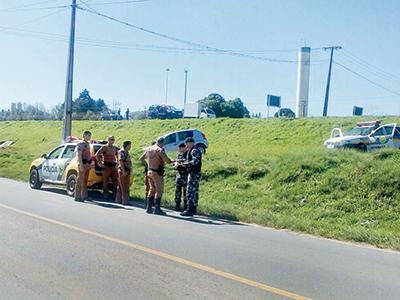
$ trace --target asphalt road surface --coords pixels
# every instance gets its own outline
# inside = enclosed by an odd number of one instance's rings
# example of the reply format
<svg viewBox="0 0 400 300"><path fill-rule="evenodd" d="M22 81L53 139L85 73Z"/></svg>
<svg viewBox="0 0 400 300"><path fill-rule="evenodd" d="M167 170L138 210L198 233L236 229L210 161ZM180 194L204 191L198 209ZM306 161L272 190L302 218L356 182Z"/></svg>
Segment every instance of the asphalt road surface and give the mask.
<svg viewBox="0 0 400 300"><path fill-rule="evenodd" d="M169 210L167 217L147 215L144 209L134 204L126 206L98 201L77 203L63 193L52 188L45 188L39 191L31 190L27 184L0 178L0 299L334 299L400 299L400 253L347 243L343 243L294 233L200 217L184 218Z"/></svg>

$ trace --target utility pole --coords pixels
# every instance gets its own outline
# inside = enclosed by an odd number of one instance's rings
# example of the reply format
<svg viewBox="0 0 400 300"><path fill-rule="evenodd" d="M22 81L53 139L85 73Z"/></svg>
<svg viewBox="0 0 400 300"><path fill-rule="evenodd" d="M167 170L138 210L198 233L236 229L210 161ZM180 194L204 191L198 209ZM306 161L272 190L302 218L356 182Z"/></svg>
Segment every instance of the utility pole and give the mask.
<svg viewBox="0 0 400 300"><path fill-rule="evenodd" d="M64 109L64 120L62 137L62 141L65 141L68 136L71 136L72 120L72 105L73 83L73 78L74 56L75 30L76 9L77 5L76 4L76 0L72 0L72 4L71 6L72 10L71 14L70 35L69 47L68 60L66 83Z"/></svg>
<svg viewBox="0 0 400 300"><path fill-rule="evenodd" d="M168 67L166 70L166 87L165 100L165 104L167 104L168 96L168 75L170 70Z"/></svg>
<svg viewBox="0 0 400 300"><path fill-rule="evenodd" d="M187 88L188 74L188 70L186 69L184 70L185 74L185 81L184 96L184 110L186 105L187 99Z"/></svg>
<svg viewBox="0 0 400 300"><path fill-rule="evenodd" d="M324 47L324 50L331 50L330 57L329 69L328 74L326 89L324 105L323 112L323 116L326 117L327 115L328 106L329 96L330 84L332 67L333 55L334 50L339 50L343 47L339 46L333 46L329 47Z"/></svg>

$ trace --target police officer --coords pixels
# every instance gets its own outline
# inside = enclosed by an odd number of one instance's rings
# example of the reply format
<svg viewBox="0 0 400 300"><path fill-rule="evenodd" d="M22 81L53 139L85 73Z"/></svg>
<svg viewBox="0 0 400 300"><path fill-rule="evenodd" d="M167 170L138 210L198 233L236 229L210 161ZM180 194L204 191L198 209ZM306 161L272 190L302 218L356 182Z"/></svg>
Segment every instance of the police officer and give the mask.
<svg viewBox="0 0 400 300"><path fill-rule="evenodd" d="M88 191L87 186L91 160L90 148L91 132L86 130L83 134L83 140L77 144L76 150L77 154L78 170L77 180L75 188L75 201L82 202L88 198Z"/></svg>
<svg viewBox="0 0 400 300"><path fill-rule="evenodd" d="M129 187L132 165L131 158L129 152L131 148L131 141L124 141L123 145L123 149L118 152L118 184L116 200L117 203L121 203L124 205L128 204L129 198Z"/></svg>
<svg viewBox="0 0 400 300"><path fill-rule="evenodd" d="M115 199L117 190L118 180L117 162L118 158L118 149L114 144L115 140L114 136L108 136L108 143L102 146L97 152L95 156L99 166L103 168L102 176L103 182L103 195L105 199L109 198L108 187L109 182L109 178L111 177L112 185L113 198Z"/></svg>
<svg viewBox="0 0 400 300"><path fill-rule="evenodd" d="M185 161L186 153L186 147L185 143L181 143L178 147L178 151L177 162L175 163L175 167L177 171L175 181L175 211L181 211L181 207L182 193L183 191L183 200L184 206L183 210L187 210L187 200L186 193L188 174L187 168L181 163Z"/></svg>
<svg viewBox="0 0 400 300"><path fill-rule="evenodd" d="M146 152L147 148L146 148L143 154L140 156L139 161L141 161L144 166L144 174L145 192L145 197L147 201L147 199L148 193L150 189L150 187L148 175L148 168L146 160ZM153 141L151 144L151 146L155 145L156 143L156 141Z"/></svg>
<svg viewBox="0 0 400 300"><path fill-rule="evenodd" d="M187 149L186 160L183 164L186 167L188 171L187 192L188 208L180 215L185 216L192 216L197 214L198 196L199 190L199 186L201 175L202 159L202 155L201 151L194 146L194 138L188 137L185 141Z"/></svg>
<svg viewBox="0 0 400 300"><path fill-rule="evenodd" d="M173 161L166 155L164 147L165 139L162 137L157 140L156 144L147 148L145 154L145 160L148 167L148 177L150 188L149 192L147 196L147 203L146 212L161 215L165 215L166 213L160 209L161 204L161 200L164 189L164 173L165 163L172 163ZM153 212L153 206L155 203L155 208Z"/></svg>

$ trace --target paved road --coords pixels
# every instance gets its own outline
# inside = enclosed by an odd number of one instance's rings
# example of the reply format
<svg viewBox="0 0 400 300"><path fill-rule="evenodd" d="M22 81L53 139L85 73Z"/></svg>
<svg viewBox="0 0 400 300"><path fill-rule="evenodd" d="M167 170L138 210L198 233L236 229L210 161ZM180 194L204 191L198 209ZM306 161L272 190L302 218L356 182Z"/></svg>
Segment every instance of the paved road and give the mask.
<svg viewBox="0 0 400 300"><path fill-rule="evenodd" d="M0 299L310 299L400 299L400 253L316 238L284 231L280 231L204 218L182 218L171 211L167 217L147 215L142 208L134 206L123 206L101 202L76 203L64 194L51 189L36 191L30 190L27 184L0 178Z"/></svg>

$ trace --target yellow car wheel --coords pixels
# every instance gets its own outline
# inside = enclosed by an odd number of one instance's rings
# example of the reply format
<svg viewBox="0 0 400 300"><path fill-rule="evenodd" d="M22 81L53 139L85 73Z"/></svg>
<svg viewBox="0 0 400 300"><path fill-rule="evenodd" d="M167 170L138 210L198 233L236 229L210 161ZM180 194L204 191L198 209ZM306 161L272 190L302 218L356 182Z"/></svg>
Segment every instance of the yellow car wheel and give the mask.
<svg viewBox="0 0 400 300"><path fill-rule="evenodd" d="M39 174L37 169L35 168L33 168L30 173L29 182L30 187L33 189L40 189L42 185L42 183L39 179Z"/></svg>
<svg viewBox="0 0 400 300"><path fill-rule="evenodd" d="M77 179L77 175L74 173L70 173L67 178L66 185L66 190L68 195L72 197L76 196L75 195L75 191Z"/></svg>

